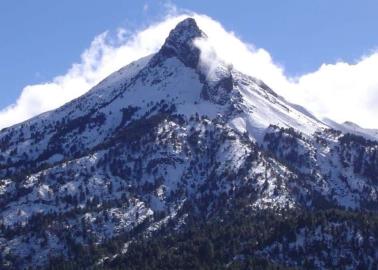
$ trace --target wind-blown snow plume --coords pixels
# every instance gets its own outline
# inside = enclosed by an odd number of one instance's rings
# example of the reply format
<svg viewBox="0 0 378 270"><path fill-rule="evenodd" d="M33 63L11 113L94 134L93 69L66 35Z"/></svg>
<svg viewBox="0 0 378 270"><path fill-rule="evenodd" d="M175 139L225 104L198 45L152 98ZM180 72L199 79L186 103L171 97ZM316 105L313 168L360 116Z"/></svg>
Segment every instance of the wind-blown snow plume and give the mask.
<svg viewBox="0 0 378 270"><path fill-rule="evenodd" d="M378 128L376 117L378 113L378 77L376 71L378 67L378 52L365 56L354 63L338 62L334 64L323 64L318 70L292 79L284 74L284 68L274 62L269 52L265 50L244 42L233 33L227 31L217 22L206 16L199 16L196 20L200 26L208 35L208 41L199 40L195 43L202 49L201 59L210 69L217 57L221 57L222 61L232 64L235 68L247 74L262 80L270 86L275 91L290 101L304 106L320 118L327 117L340 122L352 121L369 128Z"/></svg>
<svg viewBox="0 0 378 270"><path fill-rule="evenodd" d="M334 64L324 64L317 71L295 78L285 77L284 68L274 62L269 52L261 48L256 48L252 45L244 42L233 33L224 29L221 24L210 17L193 13L175 13L170 12L162 21L156 23L145 29L126 35L124 29L119 30L115 43L109 41L109 35L104 33L96 37L89 48L82 54L80 63L74 64L66 74L59 76L46 83L26 86L16 103L0 111L0 128L8 126L25 120L42 112L56 108L84 93L108 75L134 60L157 51L170 31L179 21L188 16L194 17L199 25L208 35L208 41L199 40L195 43L202 50L201 61L211 70L211 61L223 61L232 65L237 69L247 74L262 80L270 86L279 94L291 101L299 104L307 108L319 117L328 117L340 122L350 120L367 127L378 127L375 118L378 113L378 77L375 72L378 68L378 53L371 54L352 64L341 62Z"/></svg>
<svg viewBox="0 0 378 270"><path fill-rule="evenodd" d="M18 123L43 112L54 109L83 94L103 79L113 72L133 61L157 51L164 41L169 32L183 16L176 16L168 15L164 20L149 27L131 34L127 34L127 30L123 29L119 29L114 41L106 32L99 35L94 39L90 46L81 56L81 62L73 64L66 74L53 78L51 81L39 84L26 86L15 103L0 111L0 128L6 127Z"/></svg>

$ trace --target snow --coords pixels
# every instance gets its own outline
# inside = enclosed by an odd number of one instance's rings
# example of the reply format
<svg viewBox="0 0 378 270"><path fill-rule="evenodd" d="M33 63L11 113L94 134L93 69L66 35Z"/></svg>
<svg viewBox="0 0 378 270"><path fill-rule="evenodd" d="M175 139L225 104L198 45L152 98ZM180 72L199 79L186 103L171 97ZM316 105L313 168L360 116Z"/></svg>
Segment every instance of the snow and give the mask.
<svg viewBox="0 0 378 270"><path fill-rule="evenodd" d="M275 125L286 128L291 127L309 136L327 127L319 121L304 114L294 108L288 103L280 97L276 96L272 93L261 88L252 78L246 79L244 75L237 73L233 76L237 79L239 78L240 82L237 86L237 90L241 93L244 107L244 113L243 117L246 123L247 130L259 141L261 141L266 128L270 125Z"/></svg>
<svg viewBox="0 0 378 270"><path fill-rule="evenodd" d="M233 119L232 119L229 124L232 128L240 132L240 133L244 133L247 132L247 127L245 119L242 117L237 117Z"/></svg>
<svg viewBox="0 0 378 270"><path fill-rule="evenodd" d="M322 120L329 126L334 129L342 131L344 133L350 133L364 137L367 139L372 140L378 141L378 130L376 129L366 129L361 127L354 123L350 122L346 122L342 124L340 124L330 119L326 118Z"/></svg>
<svg viewBox="0 0 378 270"><path fill-rule="evenodd" d="M278 208L295 208L299 202L297 197L315 190L335 200L338 205L357 209L360 205L362 191L369 185L368 179L354 173L352 168L343 168L338 155L333 154L339 145L337 136L324 134L323 130L336 125L320 122L303 108L287 102L257 80L233 70L220 61L211 70L190 68L177 57L164 58L154 66L150 63L158 54L138 60L112 74L83 96L57 109L0 132L0 140L4 140L5 150L0 153L3 159L0 166L15 161L14 167L4 170L0 169L0 177L8 171L18 172L17 161L32 160L35 168L44 165L38 172L29 173L18 181L24 193L16 194L16 182L7 178L0 179L0 197L9 198L1 212L0 221L10 228L26 224L34 214L58 213L62 215L75 211L75 216L67 218L62 226L80 235L81 221L86 222L88 233L95 233L97 244L130 230L143 222L153 220L154 213L162 211L168 213L162 220L149 222L146 233L157 230L170 219L177 218L178 228L185 223L186 214L176 217L187 198L200 198L204 195L199 189L208 179L208 172L215 168L217 189L211 191L216 195L239 188L252 187L256 190L257 200L250 202L253 209ZM173 114L183 116L185 124L180 124L168 119L157 124L157 139L149 141L142 135L135 148L120 144L113 147L118 151L117 156L106 147L99 150L98 146L116 134L121 127L157 113L163 99L168 106L175 105L176 110ZM308 154L313 166L290 169L278 160L261 153L266 133L274 130L271 125L292 129L304 136L296 141L299 155ZM41 251L38 238L25 234L33 242L28 246L17 236L6 244L19 256L31 255L29 246L38 251L35 263L40 263L48 257L47 249ZM194 33L179 36L180 31L172 33L170 42L186 43L200 34L190 20L182 24L183 28L191 26ZM220 89L213 98L204 99L203 93L205 86L216 89L219 81L232 78L232 89ZM46 232L50 251L64 252L65 248L51 229ZM349 123L342 126L343 131L349 131L373 138L377 135L377 131L365 130ZM111 171L109 161L116 156L124 167L132 169L118 174ZM188 137L193 130L199 133L199 138L194 143L198 149L193 149L188 144ZM211 163L206 153L213 142L217 142L214 152L216 166ZM133 107L136 112L123 122L122 110ZM75 206L66 202L67 197L77 200L85 190L86 196ZM77 156L69 152L71 145L85 150ZM221 139L209 138L205 132L219 131ZM314 138L317 131L326 142L325 146L318 144ZM298 173L313 175L313 182L305 182ZM135 167L137 159L141 164L141 174L136 177ZM84 116L85 124L79 128L74 121ZM257 160L250 162L247 158L252 152L259 155ZM303 245L303 237L298 236L295 246ZM371 189L369 197L376 198L378 190ZM52 153L50 148L56 144L62 147ZM88 209L86 205L95 198L97 202ZM169 194L181 193L172 202ZM180 50L180 46L168 42L167 46L174 46L175 50ZM154 173L146 172L151 161ZM75 127L59 132L73 122ZM49 151L42 160L38 159L44 151ZM75 241L85 243L84 237L80 236ZM290 139L290 135L284 133L283 138ZM104 119L99 123L93 120L98 118ZM290 149L284 149L282 153L287 154ZM243 177L238 174L243 169Z"/></svg>

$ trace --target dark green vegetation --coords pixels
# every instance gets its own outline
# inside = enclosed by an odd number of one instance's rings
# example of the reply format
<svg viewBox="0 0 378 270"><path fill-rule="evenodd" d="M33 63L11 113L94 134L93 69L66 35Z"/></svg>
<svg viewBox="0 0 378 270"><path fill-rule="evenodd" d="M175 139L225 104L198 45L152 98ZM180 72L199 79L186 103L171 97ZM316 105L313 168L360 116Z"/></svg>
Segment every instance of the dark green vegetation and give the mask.
<svg viewBox="0 0 378 270"><path fill-rule="evenodd" d="M55 260L47 269L180 269L317 269L321 266L325 269L344 269L352 264L354 260L358 260L357 269L377 269L377 262L373 260L378 238L378 215L371 213L362 213L339 210L333 210L310 212L306 212L299 210L278 211L270 210L256 212L252 210L237 210L239 205L235 205L235 210L227 213L218 213L207 220L203 217L188 218L186 224L178 231L171 233L177 224L168 223L166 227L155 233L153 237L135 239L128 247L128 252L107 260L95 267L89 267L97 264L100 259L121 251L125 238L120 238L100 246L80 247L77 251L77 255L68 261ZM324 265L317 265L318 260L323 261ZM350 252L350 256L338 256Z"/></svg>

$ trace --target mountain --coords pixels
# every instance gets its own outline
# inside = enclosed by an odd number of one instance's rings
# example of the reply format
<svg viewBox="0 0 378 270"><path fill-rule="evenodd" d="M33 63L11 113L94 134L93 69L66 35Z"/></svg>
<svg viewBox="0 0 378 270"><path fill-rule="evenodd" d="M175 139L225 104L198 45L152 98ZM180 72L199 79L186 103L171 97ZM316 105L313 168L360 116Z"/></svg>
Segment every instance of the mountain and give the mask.
<svg viewBox="0 0 378 270"><path fill-rule="evenodd" d="M327 119L323 119L323 123L324 122L328 125L336 130L342 131L344 133L349 133L363 137L364 137L369 140L378 141L378 130L376 129L367 129L363 128L356 124L352 122L348 121L341 124L335 122L335 121L325 118Z"/></svg>
<svg viewBox="0 0 378 270"><path fill-rule="evenodd" d="M378 142L352 133L347 129L338 130L314 117L303 108L289 103L258 79L247 76L221 61L206 63L201 58L201 50L194 45L194 39L208 39L192 18L187 18L174 28L158 52L130 64L111 75L81 97L63 106L0 132L0 261L2 269L46 268L51 269L211 269L247 269L254 266L258 269L273 269L289 267L308 269L375 269L378 258Z"/></svg>

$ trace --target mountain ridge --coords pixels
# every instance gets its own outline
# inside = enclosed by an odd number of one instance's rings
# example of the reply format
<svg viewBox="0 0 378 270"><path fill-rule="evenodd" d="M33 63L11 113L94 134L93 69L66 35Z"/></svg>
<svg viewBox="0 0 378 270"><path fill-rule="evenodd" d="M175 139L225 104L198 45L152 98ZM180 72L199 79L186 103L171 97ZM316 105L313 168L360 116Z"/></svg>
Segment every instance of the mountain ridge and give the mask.
<svg viewBox="0 0 378 270"><path fill-rule="evenodd" d="M125 237L124 246L142 236L149 236L172 223L176 229L185 228L186 220L198 217L219 217L238 208L256 211L270 211L332 209L353 209L357 211L376 211L378 188L378 143L358 136L335 130L282 98L261 81L241 73L220 61L210 71L203 62L200 49L195 46L194 39L207 37L190 17L180 23L171 32L159 52L134 62L111 75L84 95L62 107L0 132L0 227L0 250L5 256L2 263L11 269L46 265L54 259L78 259L74 253L79 247L99 247L113 239ZM273 261L291 266L295 265L295 258L285 262L278 256L270 255ZM326 264L325 259L319 259L318 268ZM366 262L377 257L368 255ZM112 256L123 253L117 249Z"/></svg>

